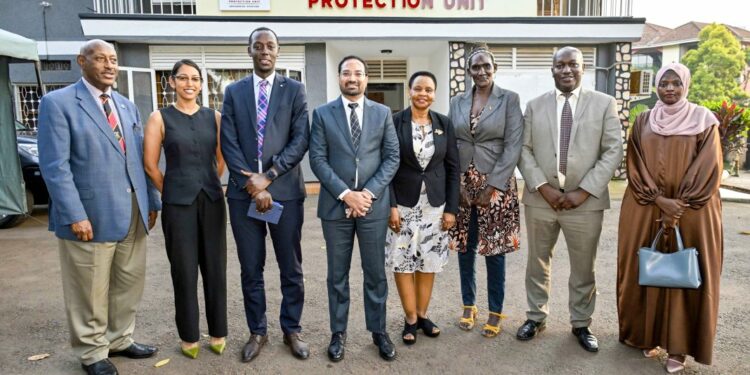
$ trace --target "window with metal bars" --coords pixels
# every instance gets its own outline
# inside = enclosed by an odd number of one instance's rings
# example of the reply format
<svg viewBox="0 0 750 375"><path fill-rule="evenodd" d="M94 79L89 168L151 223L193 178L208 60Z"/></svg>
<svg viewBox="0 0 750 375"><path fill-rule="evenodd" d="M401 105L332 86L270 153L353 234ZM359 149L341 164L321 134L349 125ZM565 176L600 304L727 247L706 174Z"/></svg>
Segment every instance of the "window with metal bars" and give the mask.
<svg viewBox="0 0 750 375"><path fill-rule="evenodd" d="M207 102L207 107L220 111L223 101L224 95L224 91L228 85L252 74L254 69L205 69L206 83L208 95ZM160 109L168 106L172 104L176 101L175 92L169 84L169 76L172 71L166 70L156 70L157 107ZM277 69L276 73L283 76L302 82L302 72L298 70L288 69ZM204 104L203 93L202 91L197 99L200 104Z"/></svg>
<svg viewBox="0 0 750 375"><path fill-rule="evenodd" d="M39 106L42 95L41 89L38 85L26 84L15 84L14 106L16 111L16 117L18 121L24 124L31 129L35 131L38 126L38 118ZM46 84L45 87L48 93L55 90L68 86L70 84Z"/></svg>

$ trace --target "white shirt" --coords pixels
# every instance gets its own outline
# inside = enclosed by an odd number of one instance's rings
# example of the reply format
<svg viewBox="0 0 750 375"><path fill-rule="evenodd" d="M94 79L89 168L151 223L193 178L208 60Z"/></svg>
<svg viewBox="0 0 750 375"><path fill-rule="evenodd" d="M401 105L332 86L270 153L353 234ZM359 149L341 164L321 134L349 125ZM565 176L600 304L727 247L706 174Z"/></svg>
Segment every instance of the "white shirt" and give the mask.
<svg viewBox="0 0 750 375"><path fill-rule="evenodd" d="M253 73L253 80L254 86L256 114L257 112L260 93L260 83L264 80L268 82L266 89L267 96L268 102L267 104L271 104L270 103L271 94L275 78L276 73L274 71L271 75L264 79L258 76L257 74Z"/></svg>
<svg viewBox="0 0 750 375"><path fill-rule="evenodd" d="M557 119L557 129L558 127L557 137L555 140L555 147L557 158L557 174L560 188L564 188L566 176L560 173L559 140L561 129L561 117L565 101L565 97L561 91L555 88L557 105L556 107ZM568 99L572 114L575 116L578 98L580 98L581 88L580 86L571 92L571 95ZM535 189L536 190L549 181L545 181L536 186ZM575 126L575 122L574 120L573 126Z"/></svg>
<svg viewBox="0 0 750 375"><path fill-rule="evenodd" d="M90 83L82 76L82 80L85 85L97 104L97 106L103 115L105 119L107 118L106 113L104 110L101 98L100 97L103 93L110 97L109 101L111 109L114 114L118 124L122 125L117 108L117 104L112 96L112 90L109 86L106 91L102 91L97 88ZM124 138L124 131L121 130L122 135Z"/></svg>
<svg viewBox="0 0 750 375"><path fill-rule="evenodd" d="M363 129L363 114L364 96L360 97L357 101L351 101L347 99L342 95L341 97L345 112L349 131L351 137L351 123L350 118L352 109L348 105L351 103L357 103L358 105L355 112L359 120L360 129ZM343 197L351 191L350 189L347 189L338 196L338 200L343 200ZM374 194L367 189L362 189L370 194L372 198L376 198Z"/></svg>
<svg viewBox="0 0 750 375"><path fill-rule="evenodd" d="M343 105L345 110L348 127L350 132L351 137L351 109L349 106L350 103L357 103L358 105L355 112L359 120L360 129L363 129L363 114L364 96L360 97L357 101L351 101L347 99L342 95L341 97Z"/></svg>

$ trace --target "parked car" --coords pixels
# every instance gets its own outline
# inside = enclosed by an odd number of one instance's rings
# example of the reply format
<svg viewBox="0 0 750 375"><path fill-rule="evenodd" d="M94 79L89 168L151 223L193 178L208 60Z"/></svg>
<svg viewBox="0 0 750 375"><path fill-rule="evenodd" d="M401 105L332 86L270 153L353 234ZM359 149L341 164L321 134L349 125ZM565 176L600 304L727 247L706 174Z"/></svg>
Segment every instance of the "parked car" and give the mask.
<svg viewBox="0 0 750 375"><path fill-rule="evenodd" d="M0 215L0 229L10 228L23 222L32 212L35 205L45 205L49 203L49 197L45 183L40 173L36 132L30 129L23 124L16 121L15 124L17 136L18 152L19 157L26 189L27 209L26 215Z"/></svg>

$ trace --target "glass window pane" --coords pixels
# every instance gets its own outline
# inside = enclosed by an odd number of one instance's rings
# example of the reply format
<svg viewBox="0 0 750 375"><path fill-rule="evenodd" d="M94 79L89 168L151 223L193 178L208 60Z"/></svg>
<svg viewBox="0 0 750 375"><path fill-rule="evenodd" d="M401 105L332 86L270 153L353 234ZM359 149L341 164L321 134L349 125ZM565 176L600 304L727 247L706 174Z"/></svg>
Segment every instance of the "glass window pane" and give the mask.
<svg viewBox="0 0 750 375"><path fill-rule="evenodd" d="M301 71L293 70L289 70L288 73L289 74L288 77L297 81L302 82L302 73Z"/></svg>
<svg viewBox="0 0 750 375"><path fill-rule="evenodd" d="M159 110L173 104L175 101L175 93L173 88L169 85L169 81L168 79L171 71L165 70L160 70L155 72L156 80L156 84L157 106Z"/></svg>
<svg viewBox="0 0 750 375"><path fill-rule="evenodd" d="M127 98L129 98L130 89L128 85L128 70L119 70L115 84L112 88L119 93Z"/></svg>
<svg viewBox="0 0 750 375"><path fill-rule="evenodd" d="M134 96L133 100L140 113L142 120L146 120L153 110L153 97L151 77L151 72L138 72L134 71L132 73L134 89L133 87Z"/></svg>
<svg viewBox="0 0 750 375"><path fill-rule="evenodd" d="M224 91L228 85L252 74L253 70L251 69L206 69L208 82L208 89L209 101L208 106L213 109L220 111L223 103L224 95Z"/></svg>

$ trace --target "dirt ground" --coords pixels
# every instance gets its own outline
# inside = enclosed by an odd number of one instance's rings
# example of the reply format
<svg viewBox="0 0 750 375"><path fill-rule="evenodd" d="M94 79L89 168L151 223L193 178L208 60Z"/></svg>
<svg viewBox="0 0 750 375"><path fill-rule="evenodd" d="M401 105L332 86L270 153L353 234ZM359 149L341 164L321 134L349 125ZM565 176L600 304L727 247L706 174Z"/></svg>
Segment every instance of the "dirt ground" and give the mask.
<svg viewBox="0 0 750 375"><path fill-rule="evenodd" d="M294 359L283 344L278 321L280 297L278 271L273 255L269 254L265 273L268 303L269 343L258 358L249 364L240 362L240 351L248 336L243 310L238 261L230 232L228 264L228 309L230 333L227 350L223 356L213 354L204 346L197 361L180 355L175 323L171 280L160 227L150 236L146 287L138 315L135 337L138 341L159 346L161 350L155 358L140 360L113 358L114 362L122 374L198 374L403 373L620 374L663 374L663 359L644 359L640 352L618 343L615 297L616 261L616 232L620 201L614 201L612 210L606 212L597 265L599 294L592 328L600 341L600 353L592 354L581 349L570 332L567 307L567 278L569 266L564 240L558 246L553 267L553 290L547 331L529 343L515 340L515 332L525 319L526 301L523 281L527 248L524 241L519 252L508 256L504 332L496 339L485 339L479 333L479 326L472 332L461 331L456 325L461 309L457 263L453 253L444 272L437 277L430 315L443 331L439 338L432 339L420 334L416 345L407 347L401 343L402 310L393 281L389 276L388 330L397 347L398 359L390 364L380 359L364 324L359 256L355 251L351 274L352 300L345 361L335 364L328 361L326 351L329 340L325 251L319 220L315 217L316 195L306 201L303 253L306 289L306 301L302 324L304 337L311 345L311 357L305 361ZM81 374L81 368L70 350L63 301L56 238L46 230L47 212L42 208L20 227L0 232L0 374ZM750 284L750 255L747 237L739 232L750 230L749 204L725 203L724 208L725 249L718 334L712 366L703 366L688 360L688 374L750 374L750 308L746 300ZM487 315L485 268L480 259L477 266L478 301L481 327ZM51 357L35 362L27 361L28 356L48 352ZM166 367L154 368L156 361L171 358Z"/></svg>

